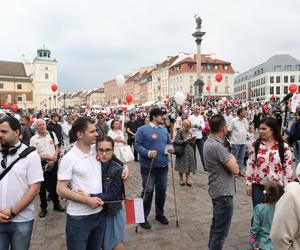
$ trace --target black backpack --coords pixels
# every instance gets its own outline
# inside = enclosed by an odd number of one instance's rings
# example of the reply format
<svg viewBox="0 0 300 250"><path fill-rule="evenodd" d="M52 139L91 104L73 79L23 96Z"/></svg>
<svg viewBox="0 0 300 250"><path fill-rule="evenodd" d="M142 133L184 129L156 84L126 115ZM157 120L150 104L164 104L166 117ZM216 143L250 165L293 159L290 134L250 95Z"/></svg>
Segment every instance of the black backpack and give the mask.
<svg viewBox="0 0 300 250"><path fill-rule="evenodd" d="M284 156L284 142L279 142L278 149L279 154L281 161L282 167L285 159ZM257 161L258 150L260 145L261 141L260 139L257 139L255 143L255 147L254 145L255 151L255 160Z"/></svg>

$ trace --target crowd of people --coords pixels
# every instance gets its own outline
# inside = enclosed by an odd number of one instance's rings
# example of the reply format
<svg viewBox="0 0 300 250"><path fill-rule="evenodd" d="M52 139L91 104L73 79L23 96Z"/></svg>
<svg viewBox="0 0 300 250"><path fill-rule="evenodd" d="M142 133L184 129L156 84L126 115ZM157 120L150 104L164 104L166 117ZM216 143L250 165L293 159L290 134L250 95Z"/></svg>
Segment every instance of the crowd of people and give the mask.
<svg viewBox="0 0 300 250"><path fill-rule="evenodd" d="M298 206L297 195L300 189L297 184L287 192L289 184L296 178L296 167L300 160L300 113L282 112L278 102L247 104L227 100L193 105L188 102L180 106L173 102L167 102L163 107L139 108L131 110L112 109L90 110L62 110L54 112L23 112L19 120L11 115L0 119L1 168L0 166L0 249L29 249L35 215L34 200L37 195L40 199L40 210L38 215L41 219L47 216L48 201L53 201L53 209L57 212L66 212L66 237L68 249L124 249L125 219L122 201L126 198L124 184L129 175L129 168L124 155L125 147L129 145L132 149L133 160L139 163L142 184L140 196L143 200L145 222L139 224L144 229L149 231L152 227L149 217L155 192L155 219L165 226L169 224L164 207L166 199L170 156L175 158L175 169L179 176L179 186L193 187L193 173L208 174L208 193L212 201L213 218L209 232L208 246L210 250L221 250L229 232L234 209L234 197L237 192L246 192L252 198L253 216L249 226L249 243L252 249L300 249L300 238L297 231L300 224L297 212ZM245 178L245 190L236 190L235 178ZM69 200L67 209L61 205L61 199ZM289 214L284 214L288 206Z"/></svg>

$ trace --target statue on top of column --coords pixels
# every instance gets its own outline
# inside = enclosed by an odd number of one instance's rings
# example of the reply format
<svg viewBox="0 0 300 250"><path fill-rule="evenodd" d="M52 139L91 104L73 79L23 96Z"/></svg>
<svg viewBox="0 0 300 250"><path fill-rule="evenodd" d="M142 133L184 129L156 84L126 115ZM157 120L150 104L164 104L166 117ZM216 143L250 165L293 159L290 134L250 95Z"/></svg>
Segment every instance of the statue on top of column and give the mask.
<svg viewBox="0 0 300 250"><path fill-rule="evenodd" d="M194 17L196 21L197 26L196 29L201 29L202 20L199 16L195 14Z"/></svg>

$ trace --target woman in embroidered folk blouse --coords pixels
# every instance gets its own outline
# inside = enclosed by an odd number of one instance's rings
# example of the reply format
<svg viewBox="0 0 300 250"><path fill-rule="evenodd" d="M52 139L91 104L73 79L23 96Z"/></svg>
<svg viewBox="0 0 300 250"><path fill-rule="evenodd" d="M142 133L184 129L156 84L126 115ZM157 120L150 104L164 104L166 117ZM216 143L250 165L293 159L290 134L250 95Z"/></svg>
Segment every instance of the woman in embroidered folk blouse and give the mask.
<svg viewBox="0 0 300 250"><path fill-rule="evenodd" d="M249 152L249 158L247 162L246 176L247 190L247 194L252 197L253 207L260 203L264 203L264 197L263 192L265 183L268 181L275 181L284 186L291 181L292 173L292 154L290 148L287 143L285 143L281 135L279 126L275 118L269 117L261 121L259 128L260 138L259 137L260 143L254 142ZM283 148L284 156L282 160L280 156L280 148ZM259 146L256 154L255 145Z"/></svg>

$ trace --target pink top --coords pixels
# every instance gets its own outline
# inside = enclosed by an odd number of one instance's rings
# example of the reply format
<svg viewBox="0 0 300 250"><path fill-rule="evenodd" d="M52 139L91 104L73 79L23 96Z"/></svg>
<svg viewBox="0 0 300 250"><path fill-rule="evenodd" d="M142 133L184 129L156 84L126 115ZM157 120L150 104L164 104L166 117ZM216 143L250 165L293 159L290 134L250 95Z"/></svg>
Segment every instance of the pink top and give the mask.
<svg viewBox="0 0 300 250"><path fill-rule="evenodd" d="M290 182L292 177L292 167L291 169L293 163L292 158L292 154L288 144L284 143L284 162L282 166L278 148L278 141L270 148L262 141L261 142L258 151L257 158L257 162L255 156L255 141L252 145L249 152L249 158L247 162L246 177L246 181L247 185L255 184L264 185L268 181L277 181L283 186Z"/></svg>

